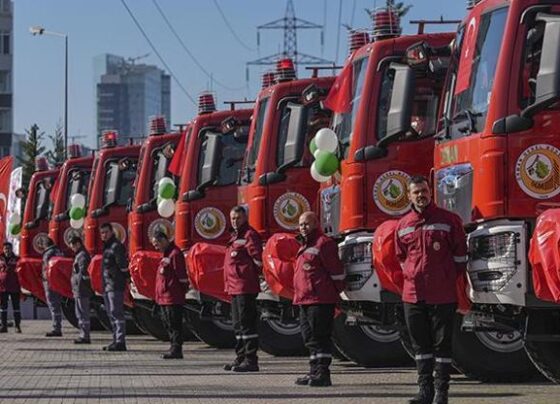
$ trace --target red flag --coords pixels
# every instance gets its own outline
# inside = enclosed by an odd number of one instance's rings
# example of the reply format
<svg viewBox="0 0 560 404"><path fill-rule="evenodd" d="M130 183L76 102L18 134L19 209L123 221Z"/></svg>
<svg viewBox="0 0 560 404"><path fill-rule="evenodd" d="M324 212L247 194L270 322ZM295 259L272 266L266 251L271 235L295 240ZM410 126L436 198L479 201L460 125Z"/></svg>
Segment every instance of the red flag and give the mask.
<svg viewBox="0 0 560 404"><path fill-rule="evenodd" d="M326 98L323 102L324 106L336 113L344 113L350 111L352 99L353 69L353 64L349 61L343 69L334 82Z"/></svg>
<svg viewBox="0 0 560 404"><path fill-rule="evenodd" d="M168 167L168 171L177 177L181 175L181 165L183 161L183 156L185 148L185 144L188 139L186 135L189 131L185 131L181 136L176 149L173 155L173 157Z"/></svg>
<svg viewBox="0 0 560 404"><path fill-rule="evenodd" d="M61 176L57 176L57 177L52 187L50 194L50 199L53 204L55 203L57 194L60 184L61 180Z"/></svg>
<svg viewBox="0 0 560 404"><path fill-rule="evenodd" d="M10 186L10 179L12 170L13 160L13 156L9 156L0 160L0 244L4 242L7 222L7 210L8 198Z"/></svg>
<svg viewBox="0 0 560 404"><path fill-rule="evenodd" d="M477 17L473 16L465 29L460 59L465 62L460 63L457 75L457 81L455 89L455 95L459 94L469 88L471 77L473 61L474 55L476 51L476 43L479 30Z"/></svg>

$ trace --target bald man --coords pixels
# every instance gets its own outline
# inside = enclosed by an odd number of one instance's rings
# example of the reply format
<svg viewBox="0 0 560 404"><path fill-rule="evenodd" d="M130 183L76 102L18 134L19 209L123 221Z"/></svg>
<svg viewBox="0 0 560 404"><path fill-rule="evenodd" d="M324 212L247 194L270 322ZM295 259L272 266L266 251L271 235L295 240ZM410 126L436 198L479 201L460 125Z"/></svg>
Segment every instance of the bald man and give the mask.
<svg viewBox="0 0 560 404"><path fill-rule="evenodd" d="M310 370L308 374L295 380L297 385L320 386L331 386L331 381L329 367L332 361L332 348L331 337L335 306L340 300L339 294L344 288L344 267L338 256L338 247L336 242L321 232L317 215L313 212L304 212L299 219L299 233L298 240L301 244L297 257L293 280L294 288L294 304L299 306L302 335L310 354Z"/></svg>

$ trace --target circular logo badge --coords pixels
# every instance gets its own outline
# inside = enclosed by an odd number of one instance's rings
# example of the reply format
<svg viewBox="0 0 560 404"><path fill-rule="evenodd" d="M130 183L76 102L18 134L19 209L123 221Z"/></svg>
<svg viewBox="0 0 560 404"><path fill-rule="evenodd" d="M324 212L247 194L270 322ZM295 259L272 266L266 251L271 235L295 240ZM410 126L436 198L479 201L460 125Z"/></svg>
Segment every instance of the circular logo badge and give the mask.
<svg viewBox="0 0 560 404"><path fill-rule="evenodd" d="M167 236L169 240L174 240L174 224L170 221L166 219L160 218L150 223L148 230L148 236L150 240L151 240L156 232L162 232Z"/></svg>
<svg viewBox="0 0 560 404"><path fill-rule="evenodd" d="M273 211L274 217L277 223L283 228L289 230L296 230L298 227L299 216L304 212L310 210L310 204L304 196L298 193L293 192L289 192L282 195L275 201Z"/></svg>
<svg viewBox="0 0 560 404"><path fill-rule="evenodd" d="M200 210L197 214L194 221L197 233L204 238L209 239L215 239L221 236L225 230L226 224L226 218L222 211L213 207L208 207Z"/></svg>
<svg viewBox="0 0 560 404"><path fill-rule="evenodd" d="M123 225L120 224L115 222L111 222L112 227L116 237L120 242L124 244L127 238L127 232Z"/></svg>
<svg viewBox="0 0 560 404"><path fill-rule="evenodd" d="M406 194L406 189L408 181L410 177L407 173L397 170L391 170L379 176L374 184L373 191L373 199L378 208L385 213L391 215L396 216L404 214L409 208L410 204Z"/></svg>
<svg viewBox="0 0 560 404"><path fill-rule="evenodd" d="M546 144L538 144L528 148L521 154L516 163L515 170L516 179L519 185L524 192L534 198L541 199L548 199L560 194L560 150L553 146Z"/></svg>
<svg viewBox="0 0 560 404"><path fill-rule="evenodd" d="M439 251L441 249L441 245L440 243L436 241L436 242L433 243L433 248L435 251Z"/></svg>
<svg viewBox="0 0 560 404"><path fill-rule="evenodd" d="M83 241L83 233L82 228L78 229L77 229L70 227L64 231L64 235L63 236L64 242L67 247L70 247L70 240L74 237L80 237Z"/></svg>
<svg viewBox="0 0 560 404"><path fill-rule="evenodd" d="M47 233L39 233L34 236L32 244L34 249L38 254L42 254L45 249L47 246L48 239L49 237Z"/></svg>

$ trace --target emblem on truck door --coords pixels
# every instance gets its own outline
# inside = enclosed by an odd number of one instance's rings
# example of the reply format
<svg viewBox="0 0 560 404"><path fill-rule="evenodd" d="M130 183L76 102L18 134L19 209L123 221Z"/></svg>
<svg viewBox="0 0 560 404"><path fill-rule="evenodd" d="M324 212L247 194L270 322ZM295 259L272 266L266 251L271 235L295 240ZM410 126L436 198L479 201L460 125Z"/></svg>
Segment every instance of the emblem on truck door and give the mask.
<svg viewBox="0 0 560 404"><path fill-rule="evenodd" d="M226 224L226 219L222 211L214 207L207 207L202 209L196 214L194 222L195 228L198 234L202 237L208 239L215 239L221 236L225 230Z"/></svg>
<svg viewBox="0 0 560 404"><path fill-rule="evenodd" d="M560 194L560 150L552 145L544 144L538 144L530 147L523 151L516 162L515 170L515 174L517 182L523 191L531 197L539 199L548 199Z"/></svg>
<svg viewBox="0 0 560 404"><path fill-rule="evenodd" d="M296 230L298 227L299 216L304 212L310 210L310 205L306 198L299 193L293 192L289 192L280 196L274 203L273 214L276 221L282 228L289 230Z"/></svg>
<svg viewBox="0 0 560 404"><path fill-rule="evenodd" d="M409 209L409 201L406 194L407 184L410 178L410 177L407 173L397 170L391 170L378 177L373 188L373 199L378 208L384 213L395 216L401 215Z"/></svg>

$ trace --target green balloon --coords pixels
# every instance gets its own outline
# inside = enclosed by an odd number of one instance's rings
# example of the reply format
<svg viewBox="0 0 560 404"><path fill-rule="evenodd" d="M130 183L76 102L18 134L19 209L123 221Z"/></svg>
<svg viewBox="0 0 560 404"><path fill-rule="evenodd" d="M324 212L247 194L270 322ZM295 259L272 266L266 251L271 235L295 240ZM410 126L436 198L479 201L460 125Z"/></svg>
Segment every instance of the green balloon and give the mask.
<svg viewBox="0 0 560 404"><path fill-rule="evenodd" d="M14 236L18 235L21 231L21 225L19 224L10 224L9 229L10 234Z"/></svg>
<svg viewBox="0 0 560 404"><path fill-rule="evenodd" d="M78 220L82 219L85 215L85 209L80 207L72 207L69 214L70 218L74 220Z"/></svg>
<svg viewBox="0 0 560 404"><path fill-rule="evenodd" d="M317 171L320 175L327 176L331 176L337 171L339 166L339 162L335 154L325 151L320 151L316 154L315 161L315 166Z"/></svg>
<svg viewBox="0 0 560 404"><path fill-rule="evenodd" d="M160 198L165 199L171 199L175 196L176 188L174 184L172 183L165 183L164 185L159 187L159 194Z"/></svg>
<svg viewBox="0 0 560 404"><path fill-rule="evenodd" d="M316 150L317 150L317 146L315 140L315 138L314 138L310 141L309 148L309 149L312 155L314 155Z"/></svg>

